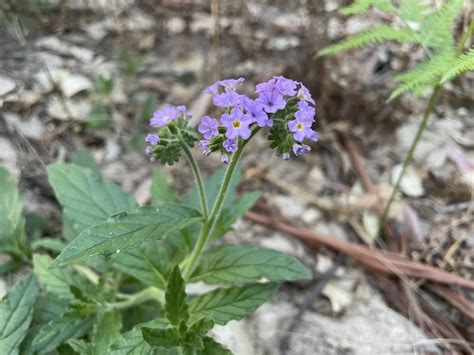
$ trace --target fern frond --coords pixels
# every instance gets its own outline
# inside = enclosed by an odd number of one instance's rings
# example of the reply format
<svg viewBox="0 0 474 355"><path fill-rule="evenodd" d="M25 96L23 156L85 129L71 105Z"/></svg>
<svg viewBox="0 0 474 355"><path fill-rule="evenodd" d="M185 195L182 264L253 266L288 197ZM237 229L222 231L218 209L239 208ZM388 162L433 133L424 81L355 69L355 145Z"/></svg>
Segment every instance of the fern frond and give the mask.
<svg viewBox="0 0 474 355"><path fill-rule="evenodd" d="M421 63L417 65L412 69L402 74L395 76L394 80L401 83L397 89L392 92L388 100L390 101L407 91L411 91L416 96L420 95L428 88L434 87L439 83L441 76L445 73L446 69L455 58L454 50L446 53L440 54L433 57L426 62Z"/></svg>
<svg viewBox="0 0 474 355"><path fill-rule="evenodd" d="M407 23L419 23L430 13L431 7L429 3L425 0L401 0L398 14L401 19Z"/></svg>
<svg viewBox="0 0 474 355"><path fill-rule="evenodd" d="M355 0L352 4L346 7L340 9L339 12L343 15L348 15L359 14L364 13L368 11L370 7L374 7L384 12L393 12L395 9L393 5L391 4L390 0Z"/></svg>
<svg viewBox="0 0 474 355"><path fill-rule="evenodd" d="M464 53L459 56L452 62L450 67L444 74L441 80L442 83L452 80L457 77L465 73L470 71L474 71L474 47L471 47L468 51Z"/></svg>
<svg viewBox="0 0 474 355"><path fill-rule="evenodd" d="M433 49L439 52L454 46L455 41L453 37L452 30L455 24L455 20L460 14L463 8L463 0L447 0L439 10L429 16L427 16L421 24L420 34L422 39L422 44L424 47Z"/></svg>
<svg viewBox="0 0 474 355"><path fill-rule="evenodd" d="M317 57L323 56L340 52L349 49L358 48L368 44L380 43L386 40L391 41L419 43L415 33L408 28L396 28L386 25L377 25L366 30L349 37L339 43L328 46L324 48L317 53Z"/></svg>

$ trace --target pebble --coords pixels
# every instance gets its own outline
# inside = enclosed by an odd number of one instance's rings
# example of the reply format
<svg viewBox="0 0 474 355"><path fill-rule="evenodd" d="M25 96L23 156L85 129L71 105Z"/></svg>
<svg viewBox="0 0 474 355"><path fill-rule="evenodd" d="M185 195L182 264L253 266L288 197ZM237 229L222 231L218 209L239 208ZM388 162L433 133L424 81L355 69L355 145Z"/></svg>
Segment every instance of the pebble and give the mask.
<svg viewBox="0 0 474 355"><path fill-rule="evenodd" d="M7 77L3 76L0 76L0 97L4 96L9 93L13 91L16 87L16 83L11 79Z"/></svg>

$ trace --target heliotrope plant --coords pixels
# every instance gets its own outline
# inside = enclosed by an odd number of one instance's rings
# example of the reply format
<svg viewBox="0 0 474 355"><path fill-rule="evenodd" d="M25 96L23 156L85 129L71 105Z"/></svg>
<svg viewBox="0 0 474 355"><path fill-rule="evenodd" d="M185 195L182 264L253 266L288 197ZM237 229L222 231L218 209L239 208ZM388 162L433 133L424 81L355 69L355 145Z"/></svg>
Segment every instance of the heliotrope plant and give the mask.
<svg viewBox="0 0 474 355"><path fill-rule="evenodd" d="M184 106L165 106L156 111L150 121L153 131L145 139L149 145L146 150L151 160L171 165L178 161L183 151L188 159L196 180L196 186L187 197L180 198L167 183L162 173L158 171L153 177L151 206L138 207L134 199L112 183L103 180L95 164L88 159L77 159L74 164L54 164L48 168L49 180L63 209L63 237L70 243L64 246L50 239L28 245L25 241L24 225L18 193L10 178L0 168L0 185L8 187L8 192L0 203L1 225L5 227L0 239L10 240L6 245L20 245L2 250L12 255L12 262L25 261L33 263L34 273L17 282L0 306L0 346L8 354L78 353L85 354L230 354L229 349L214 340L209 334L215 324L223 325L232 320L237 320L254 311L274 294L281 282L309 279L312 275L299 261L277 251L250 245L226 245L218 241L259 197L259 193L248 193L236 198L235 193L240 174L239 158L246 145L263 128L268 127L270 146L285 160L292 154L297 156L311 149L303 142L318 140L312 127L315 113L314 102L308 91L301 83L281 77L275 77L267 82L257 85L254 97L243 96L237 90L243 79L222 80L205 89L221 112L219 118L203 117L197 129L202 136L201 141L189 124L189 117ZM198 142L205 155L217 152L226 165L204 182L191 148ZM186 284L201 282L216 287L213 291L197 294L186 293ZM48 250L53 257L39 250Z"/></svg>

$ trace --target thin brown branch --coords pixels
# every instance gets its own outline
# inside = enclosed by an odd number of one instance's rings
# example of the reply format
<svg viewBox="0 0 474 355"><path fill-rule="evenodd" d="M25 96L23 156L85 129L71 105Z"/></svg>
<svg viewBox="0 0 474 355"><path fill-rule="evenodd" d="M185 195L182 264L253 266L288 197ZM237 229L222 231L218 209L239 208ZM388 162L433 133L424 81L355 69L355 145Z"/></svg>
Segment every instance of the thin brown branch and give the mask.
<svg viewBox="0 0 474 355"><path fill-rule="evenodd" d="M404 275L409 277L422 278L442 284L452 285L456 285L467 288L474 289L474 281L463 278L455 274L430 266L418 262L407 260L398 254L386 251L370 249L361 245L349 242L339 240L335 237L318 234L308 229L291 225L285 222L283 218L274 219L262 214L253 212L247 212L245 217L252 221L289 234L311 245L323 245L344 253L350 256L365 266L373 270L383 273L397 276Z"/></svg>

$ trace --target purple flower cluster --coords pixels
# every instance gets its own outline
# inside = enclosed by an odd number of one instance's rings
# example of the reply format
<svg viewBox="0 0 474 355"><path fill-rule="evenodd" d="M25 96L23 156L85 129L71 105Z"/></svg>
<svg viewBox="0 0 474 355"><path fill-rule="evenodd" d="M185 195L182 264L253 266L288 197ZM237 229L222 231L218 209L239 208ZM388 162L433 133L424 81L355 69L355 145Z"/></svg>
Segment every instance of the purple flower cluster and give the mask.
<svg viewBox="0 0 474 355"><path fill-rule="evenodd" d="M158 109L154 112L153 116L150 120L150 127L158 129L158 133L163 127L167 127L171 122L176 121L180 117L191 118L186 112L186 107L182 105L180 106L174 106L168 105ZM145 149L145 153L150 156L153 154L153 148L159 144L160 140L160 136L156 133L148 133L144 141L149 144Z"/></svg>
<svg viewBox="0 0 474 355"><path fill-rule="evenodd" d="M310 147L302 143L306 138L312 141L317 141L317 134L312 128L316 109L309 104L315 104L308 90L302 83L280 76L276 76L268 81L256 85L256 98L252 99L245 95L238 93L237 89L240 84L244 82L244 78L221 80L206 88L203 92L212 95L213 104L224 111L218 119L204 116L198 128L204 139L200 141L199 145L206 155L217 150L223 154L222 162L229 162L229 156L237 151L240 140L245 141L251 136L252 127L257 126L261 128L268 127L276 131L284 131L284 135L290 137L284 141L292 144L276 142L283 147L279 150L284 159L288 159L290 151L297 156L310 151Z"/></svg>

